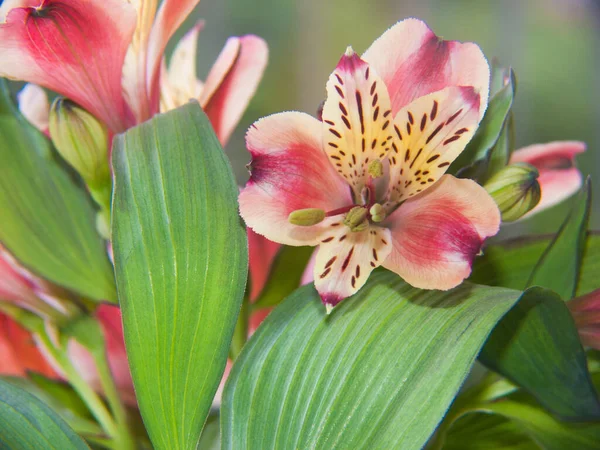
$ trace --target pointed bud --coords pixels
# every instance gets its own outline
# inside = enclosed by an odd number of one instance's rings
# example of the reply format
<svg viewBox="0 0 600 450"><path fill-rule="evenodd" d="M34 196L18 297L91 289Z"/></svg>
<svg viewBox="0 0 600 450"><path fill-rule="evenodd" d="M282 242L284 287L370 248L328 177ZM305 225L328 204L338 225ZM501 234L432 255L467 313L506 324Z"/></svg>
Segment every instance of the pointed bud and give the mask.
<svg viewBox="0 0 600 450"><path fill-rule="evenodd" d="M50 113L49 124L50 135L55 146L62 157L79 173L90 188L103 186L110 182L110 173L108 161L108 133L107 128L89 113L75 104L63 98L57 98L52 105Z"/></svg>
<svg viewBox="0 0 600 450"><path fill-rule="evenodd" d="M370 163L368 167L368 171L372 178L379 178L383 176L383 164L378 158Z"/></svg>
<svg viewBox="0 0 600 450"><path fill-rule="evenodd" d="M377 203L370 208L369 213L373 222L381 222L385 219L386 215L385 210L382 205L381 205Z"/></svg>
<svg viewBox="0 0 600 450"><path fill-rule="evenodd" d="M320 209L314 208L310 208L306 209L302 209L294 211L288 215L288 220L291 224L301 226L310 226L315 225L323 221L325 217L325 211Z"/></svg>
<svg viewBox="0 0 600 450"><path fill-rule="evenodd" d="M347 213L343 223L350 228L351 231L355 232L362 231L366 229L368 225L367 218L368 212L366 208L359 206L354 207Z"/></svg>
<svg viewBox="0 0 600 450"><path fill-rule="evenodd" d="M489 181L485 183L484 187L495 201L499 208L504 222L511 222L520 218L535 207L541 199L541 190L537 179L539 175L537 169L529 164L523 163L516 163L507 166L494 175Z"/></svg>

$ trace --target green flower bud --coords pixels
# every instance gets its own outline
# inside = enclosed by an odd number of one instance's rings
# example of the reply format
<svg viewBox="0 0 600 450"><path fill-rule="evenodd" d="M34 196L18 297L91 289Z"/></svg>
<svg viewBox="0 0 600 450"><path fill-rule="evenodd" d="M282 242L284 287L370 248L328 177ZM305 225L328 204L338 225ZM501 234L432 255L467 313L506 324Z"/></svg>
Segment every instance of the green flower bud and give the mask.
<svg viewBox="0 0 600 450"><path fill-rule="evenodd" d="M370 163L368 167L368 171L372 178L379 178L383 176L383 164L378 158Z"/></svg>
<svg viewBox="0 0 600 450"><path fill-rule="evenodd" d="M110 183L110 171L108 161L108 132L105 126L89 113L75 104L63 98L57 98L52 105L49 120L49 129L52 140L60 155L79 173L91 189L98 188Z"/></svg>
<svg viewBox="0 0 600 450"><path fill-rule="evenodd" d="M323 221L325 217L325 211L320 209L314 208L310 208L306 209L302 209L291 212L288 217L288 221L292 224L300 226L310 226L315 225Z"/></svg>
<svg viewBox="0 0 600 450"><path fill-rule="evenodd" d="M385 210L382 205L381 205L377 203L370 208L369 213L373 222L381 222L385 219L386 215Z"/></svg>
<svg viewBox="0 0 600 450"><path fill-rule="evenodd" d="M355 232L362 231L366 229L368 225L368 221L366 220L368 213L367 209L365 207L358 206L354 207L347 213L343 223L350 228L351 231Z"/></svg>
<svg viewBox="0 0 600 450"><path fill-rule="evenodd" d="M515 163L505 167L493 176L489 181L485 183L484 187L495 201L499 208L504 222L511 222L520 218L535 207L541 199L541 191L539 183L537 179L539 174L536 168L529 164L525 163Z"/></svg>

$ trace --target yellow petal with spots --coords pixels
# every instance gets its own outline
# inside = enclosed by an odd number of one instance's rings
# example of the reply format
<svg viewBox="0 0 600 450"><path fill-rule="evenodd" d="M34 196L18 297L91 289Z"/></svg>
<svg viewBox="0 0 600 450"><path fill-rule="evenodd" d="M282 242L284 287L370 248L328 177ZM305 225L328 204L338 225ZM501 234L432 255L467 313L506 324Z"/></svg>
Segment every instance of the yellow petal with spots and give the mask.
<svg viewBox="0 0 600 450"><path fill-rule="evenodd" d="M352 187L356 196L360 198L361 191L368 181L370 175L367 169L371 161L384 159L389 151L394 138L393 132L390 101L386 86L373 69L349 48L331 75L327 84L327 99L324 105L322 115L324 130L324 148L330 160L340 175L344 177Z"/></svg>
<svg viewBox="0 0 600 450"><path fill-rule="evenodd" d="M476 130L479 120L480 97L472 87L450 87L419 98L400 110L394 119L394 131L396 139L389 156L390 170L390 182L388 190L388 204L405 200L423 191L435 183L446 171L448 167L464 149Z"/></svg>

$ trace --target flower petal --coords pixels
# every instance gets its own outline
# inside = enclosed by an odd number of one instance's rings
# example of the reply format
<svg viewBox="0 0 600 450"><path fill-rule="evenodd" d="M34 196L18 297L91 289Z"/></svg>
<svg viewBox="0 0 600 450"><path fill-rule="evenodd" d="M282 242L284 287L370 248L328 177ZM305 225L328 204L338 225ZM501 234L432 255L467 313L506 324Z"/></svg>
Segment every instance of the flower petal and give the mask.
<svg viewBox="0 0 600 450"><path fill-rule="evenodd" d="M36 372L48 377L56 377L57 375L38 349L31 334L12 319L0 312L0 375L19 376L26 376L29 371Z"/></svg>
<svg viewBox="0 0 600 450"><path fill-rule="evenodd" d="M481 106L480 117L482 117L486 107L489 93L489 84L490 72L488 63L480 48L472 43L461 43L457 41L445 41L437 37L424 22L417 19L407 19L397 23L376 40L364 54L363 59L369 63L382 78L387 86L394 114L415 99L450 86L472 86L481 97Z"/></svg>
<svg viewBox="0 0 600 450"><path fill-rule="evenodd" d="M148 44L146 66L146 83L149 102L151 108L150 115L158 111L160 96L160 72L161 64L165 49L171 37L197 5L200 0L163 0L157 14L148 39Z"/></svg>
<svg viewBox="0 0 600 450"><path fill-rule="evenodd" d="M59 0L43 0L41 6L11 9L6 18L6 22L0 24L0 58L3 62L0 68L0 76L35 83L55 91L71 99L105 122L114 132L124 130L130 123L130 113L122 97L121 77L124 58L135 27L135 10L121 0L93 0L74 2L67 2Z"/></svg>
<svg viewBox="0 0 600 450"><path fill-rule="evenodd" d="M332 223L336 223L336 217L330 218L317 225L305 227L290 224L288 220L289 214L297 209L318 208L327 211L350 205L352 201L348 185L334 170L321 148L321 122L306 114L297 112L286 112L269 116L258 121L249 129L246 139L248 149L253 157L250 165L251 177L239 198L241 214L247 225L257 233L273 241L288 245L316 245L322 232Z"/></svg>
<svg viewBox="0 0 600 450"><path fill-rule="evenodd" d="M494 201L484 189L472 180L459 179L446 174L432 187L425 192L403 203L384 223L392 232L393 251L382 265L398 274L408 283L418 288L447 290L456 286L470 274L473 260L480 251L485 238L496 234L500 224L500 213Z"/></svg>
<svg viewBox="0 0 600 450"><path fill-rule="evenodd" d="M19 110L29 122L43 133L47 135L49 134L49 112L50 106L46 92L40 87L34 84L29 83L17 94Z"/></svg>
<svg viewBox="0 0 600 450"><path fill-rule="evenodd" d="M389 157L390 169L390 179L388 193L390 203L396 203L411 197L432 186L446 171L448 167L463 150L475 132L479 120L478 109L480 98L471 87L451 87L425 96L414 101L400 110L394 120L394 130L398 139Z"/></svg>
<svg viewBox="0 0 600 450"><path fill-rule="evenodd" d="M118 306L103 304L96 310L96 316L102 328L106 341L107 356L110 369L121 398L129 405L136 405L136 400L126 354L123 333L120 310ZM79 373L94 390L102 392L101 382L92 356L89 351L75 340L70 340L68 350L69 358Z"/></svg>
<svg viewBox="0 0 600 450"><path fill-rule="evenodd" d="M187 32L177 45L171 57L167 71L166 64L163 64L160 81L161 89L161 112L165 112L183 105L192 99L199 99L203 91L203 84L197 79L196 68L197 46L198 36L204 25L204 21L199 21L191 30Z"/></svg>
<svg viewBox="0 0 600 450"><path fill-rule="evenodd" d="M370 226L363 231L353 232L346 226L341 225L332 229L324 237L318 249L314 269L315 286L326 306L334 307L341 301L357 292L365 283L373 269L379 266L388 256L392 250L390 230L375 226Z"/></svg>
<svg viewBox="0 0 600 450"><path fill-rule="evenodd" d="M577 141L556 141L545 144L535 144L516 151L511 156L510 163L523 162L531 164L538 169L539 175L538 181L540 185L542 195L539 203L526 217L555 205L577 192L581 187L583 180L581 173L575 166L575 156L586 151L585 143Z"/></svg>
<svg viewBox="0 0 600 450"><path fill-rule="evenodd" d="M221 143L225 145L231 134L241 118L261 79L268 60L268 48L263 39L252 35L248 35L237 38L231 38L207 78L202 97L200 101ZM221 57L228 59L229 55L224 55L230 42L234 42L239 41L239 50L235 59L224 77L217 83L221 73L220 62Z"/></svg>
<svg viewBox="0 0 600 450"><path fill-rule="evenodd" d="M390 102L385 85L372 68L349 49L342 57L327 83L327 98L322 110L323 128L323 146L331 162L352 187L356 197L360 198L361 193L370 176L368 169L369 164L377 159L383 160L394 142Z"/></svg>
<svg viewBox="0 0 600 450"><path fill-rule="evenodd" d="M271 266L281 246L280 244L271 241L253 232L249 227L247 232L249 251L249 275L251 288L250 289L250 300L253 301L257 299L265 285L268 279Z"/></svg>

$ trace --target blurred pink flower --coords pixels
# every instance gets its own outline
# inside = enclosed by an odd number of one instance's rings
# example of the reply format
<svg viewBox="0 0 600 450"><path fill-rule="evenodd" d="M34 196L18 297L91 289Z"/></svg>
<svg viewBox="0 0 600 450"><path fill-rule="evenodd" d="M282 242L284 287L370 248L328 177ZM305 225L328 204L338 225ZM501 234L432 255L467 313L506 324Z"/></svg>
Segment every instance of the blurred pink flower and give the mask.
<svg viewBox="0 0 600 450"><path fill-rule="evenodd" d="M541 144L535 144L515 151L511 156L510 163L524 162L533 165L539 172L538 182L541 188L541 200L535 208L528 213L527 217L557 204L569 197L578 191L582 184L582 175L575 165L575 157L586 150L585 143L577 141L556 141L551 143Z"/></svg>
<svg viewBox="0 0 600 450"><path fill-rule="evenodd" d="M77 103L107 124L111 132L120 132L151 117L160 111L161 95L164 107L174 107L193 98L199 100L209 116L221 141L225 143L256 88L266 64L267 48L263 40L254 36L231 37L204 85L195 79L197 27L182 40L169 70L162 68L164 51L169 40L200 0L164 0L158 8L158 0L141 0L134 2L123 0L7 0L0 7L0 76L30 82L53 90ZM41 113L43 98L38 92L26 92L22 95L21 104L26 117L43 130L45 119ZM195 74L193 79L185 75Z"/></svg>
<svg viewBox="0 0 600 450"><path fill-rule="evenodd" d="M57 377L56 373L40 351L37 346L33 337L30 332L25 329L7 315L0 313L0 375L16 376L23 377L30 371L38 373L48 377Z"/></svg>
<svg viewBox="0 0 600 450"><path fill-rule="evenodd" d="M430 289L450 289L469 275L473 259L479 253L484 239L498 232L500 216L497 206L484 189L471 180L462 180L443 174L472 137L487 106L489 83L489 66L479 47L474 44L440 40L421 20L408 19L393 26L369 48L361 58L349 48L330 77L321 121L299 112L285 112L258 120L247 133L247 146L252 156L250 180L240 195L240 212L249 227L257 233L283 245L319 245L314 272L315 285L328 309L359 290L374 268L381 265L397 273L413 286Z"/></svg>
<svg viewBox="0 0 600 450"><path fill-rule="evenodd" d="M600 288L587 294L567 302L569 308L577 326L582 343L586 346L600 350Z"/></svg>

